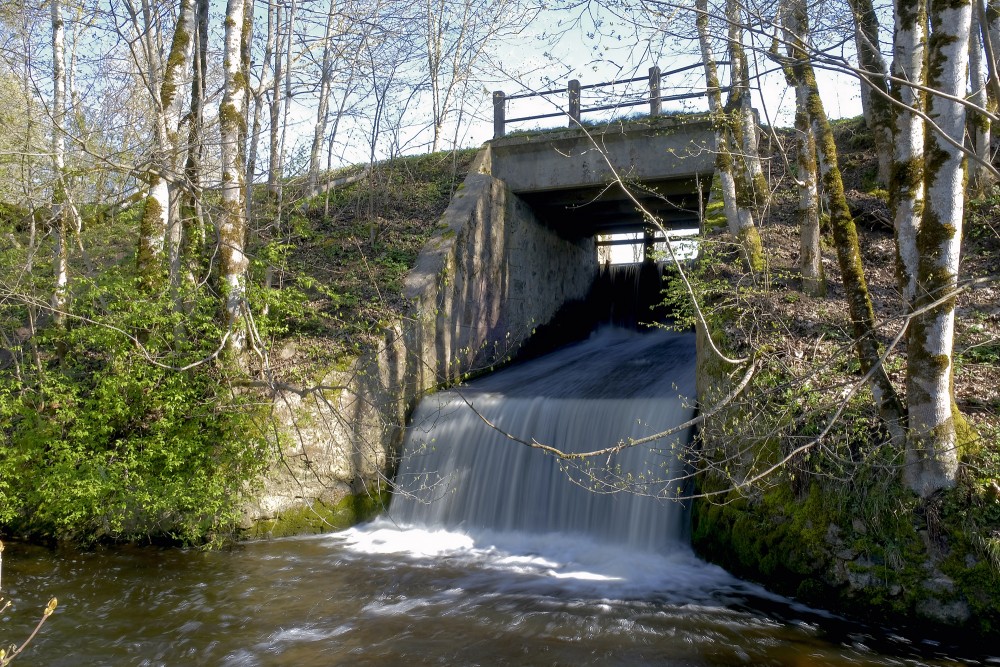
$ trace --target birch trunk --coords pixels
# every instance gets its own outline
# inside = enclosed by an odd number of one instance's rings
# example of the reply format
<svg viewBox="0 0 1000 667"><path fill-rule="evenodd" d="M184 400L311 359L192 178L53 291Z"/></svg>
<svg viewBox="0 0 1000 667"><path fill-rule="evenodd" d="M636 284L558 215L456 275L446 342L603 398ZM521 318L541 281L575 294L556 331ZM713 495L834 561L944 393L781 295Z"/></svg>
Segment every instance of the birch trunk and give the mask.
<svg viewBox="0 0 1000 667"><path fill-rule="evenodd" d="M183 114L185 96L177 93L190 85L194 49L195 17L194 0L181 0L175 29L163 76L159 99L164 134L160 160L162 169L170 178L166 181L168 196L166 238L168 245L168 260L170 284L175 286L179 284L182 229L180 209L181 195L185 188L178 176L180 172L180 157L184 152L180 136L189 134L182 125L190 122L190 115Z"/></svg>
<svg viewBox="0 0 1000 667"><path fill-rule="evenodd" d="M800 228L800 249L799 266L802 277L803 291L812 296L823 296L826 292L826 281L822 262L815 135L812 129L809 113L809 89L786 64L785 71L788 82L795 90L796 100L795 128L797 137L796 154L798 200L798 213ZM805 44L801 41L802 29L797 22L797 15L786 6L779 11L782 24L784 40L788 57L794 60L797 51L805 52Z"/></svg>
<svg viewBox="0 0 1000 667"><path fill-rule="evenodd" d="M988 95L993 109L1000 108L1000 0L989 0L985 8L982 19L986 25L980 26L984 36L984 41L988 41L990 47L987 51L986 56L988 60L987 66L990 71L993 84L988 87ZM982 3L986 1L978 0Z"/></svg>
<svg viewBox="0 0 1000 667"><path fill-rule="evenodd" d="M924 178L926 197L916 241L918 255L913 318L910 323L908 342L907 386L909 426L904 481L908 487L926 498L938 490L955 486L958 467L958 441L956 421L963 419L954 406L952 375L955 304L964 208L966 163L963 151L945 141L937 132L928 132L925 141ZM932 36L928 51L927 87L943 94L930 94L926 112L943 133L961 146L965 132L965 106L959 101L965 96L968 73L968 47L972 9L971 0L929 0L928 9Z"/></svg>
<svg viewBox="0 0 1000 667"><path fill-rule="evenodd" d="M195 34L193 58L193 73L191 85L190 117L185 174L186 185L181 208L182 240L181 255L186 266L187 280L194 282L200 270L206 235L200 195L201 188L204 122L204 108L207 95L206 84L207 76L208 20L209 0L197 0L195 7Z"/></svg>
<svg viewBox="0 0 1000 667"><path fill-rule="evenodd" d="M982 113L973 111L969 115L968 127L974 153L977 159L969 166L969 175L970 195L977 198L984 196L992 178L986 166L990 161L990 141L991 125L989 117ZM974 106L984 109L988 108L987 83L987 74L979 27L974 20L970 27L969 50L970 101Z"/></svg>
<svg viewBox="0 0 1000 667"><path fill-rule="evenodd" d="M716 149L718 154L716 163L723 196L723 204L729 232L738 241L745 266L751 270L762 270L764 266L762 246L757 228L754 223L752 209L753 199L741 195L737 188L734 162L729 146L728 124L722 102L718 75L708 29L708 0L696 0L696 20L700 47L706 75L707 95L715 129Z"/></svg>
<svg viewBox="0 0 1000 667"><path fill-rule="evenodd" d="M891 175L890 203L894 211L894 227L896 239L898 280L906 311L910 312L916 289L916 272L918 257L916 239L924 203L924 178L923 171L925 122L919 114L924 108L924 93L915 87L897 83L893 87L893 96L897 102L896 124ZM925 80L926 30L926 0L895 0L894 44L893 51L894 75L897 81L909 81L919 84Z"/></svg>
<svg viewBox="0 0 1000 667"><path fill-rule="evenodd" d="M246 343L246 332L241 325L245 291L246 272L249 263L244 251L246 228L246 197L247 189L245 167L243 160L243 143L246 133L246 111L248 92L247 44L250 38L251 12L251 0L228 0L226 10L223 67L224 71L223 96L219 110L222 168L221 188L222 202L218 217L220 246L219 253L219 274L220 290L224 299L224 321L230 333L228 343L229 351L237 355L243 351Z"/></svg>
<svg viewBox="0 0 1000 667"><path fill-rule="evenodd" d="M750 94L749 64L743 45L743 22L740 0L726 0L726 19L728 23L728 46L730 58L731 85L727 107L729 114L738 166L734 174L737 180L737 187L746 190L746 196L752 199L754 208L759 210L766 204L769 190L758 153L758 135L755 115Z"/></svg>
<svg viewBox="0 0 1000 667"><path fill-rule="evenodd" d="M53 107L52 152L54 179L51 231L54 239L53 260L54 286L51 302L54 322L60 326L65 325L65 317L68 299L68 261L67 238L68 227L66 220L70 210L67 202L65 176L65 117L66 95L65 52L65 30L61 0L51 0L52 59L53 83Z"/></svg>

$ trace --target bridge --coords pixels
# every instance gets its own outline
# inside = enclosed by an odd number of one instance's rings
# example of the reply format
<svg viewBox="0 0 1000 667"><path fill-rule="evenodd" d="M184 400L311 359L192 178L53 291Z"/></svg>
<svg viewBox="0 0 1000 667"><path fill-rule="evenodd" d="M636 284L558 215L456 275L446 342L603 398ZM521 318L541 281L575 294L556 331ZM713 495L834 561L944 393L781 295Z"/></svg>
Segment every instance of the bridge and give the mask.
<svg viewBox="0 0 1000 667"><path fill-rule="evenodd" d="M415 340L426 387L454 380L467 370L487 366L508 355L526 333L551 320L564 305L585 300L593 287L598 271L598 246L609 243L600 236L638 232L647 250L654 241L649 220L638 210L632 196L669 229L696 228L709 193L715 166L715 131L706 115L644 117L610 124L495 138L482 147L464 183L440 221L437 234L427 243L406 280L406 295L414 306Z"/></svg>
<svg viewBox="0 0 1000 667"><path fill-rule="evenodd" d="M529 205L540 221L567 238L647 231L650 226L639 211L633 198L669 229L696 228L708 194L715 166L715 132L707 115L678 115L641 118L598 126L502 137L491 140L489 172ZM627 194L619 179L629 186Z"/></svg>

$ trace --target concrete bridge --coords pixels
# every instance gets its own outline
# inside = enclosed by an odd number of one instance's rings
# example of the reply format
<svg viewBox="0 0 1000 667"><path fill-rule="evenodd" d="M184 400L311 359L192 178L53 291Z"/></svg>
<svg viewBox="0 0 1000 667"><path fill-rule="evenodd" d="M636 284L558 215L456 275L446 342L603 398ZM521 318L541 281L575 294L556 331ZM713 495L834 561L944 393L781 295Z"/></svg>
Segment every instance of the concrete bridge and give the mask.
<svg viewBox="0 0 1000 667"><path fill-rule="evenodd" d="M568 239L623 232L644 232L649 226L617 180L626 182L633 197L671 229L698 227L698 214L708 194L715 165L715 134L707 115L649 117L599 126L502 137L491 141L488 171L528 205L540 221Z"/></svg>

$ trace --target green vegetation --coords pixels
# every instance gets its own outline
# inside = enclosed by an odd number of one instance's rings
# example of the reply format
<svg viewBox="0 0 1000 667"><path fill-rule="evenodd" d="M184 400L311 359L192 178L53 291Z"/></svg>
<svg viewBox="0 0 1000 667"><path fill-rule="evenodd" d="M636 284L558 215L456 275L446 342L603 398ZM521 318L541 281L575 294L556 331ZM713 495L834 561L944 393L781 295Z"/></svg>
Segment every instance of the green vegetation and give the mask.
<svg viewBox="0 0 1000 667"><path fill-rule="evenodd" d="M404 312L403 279L467 169L475 151L401 159L376 166L365 180L286 207L280 217L269 199L257 206L248 251L251 261L248 295L259 344L272 351L294 349L290 359L275 359L279 366L227 363L220 351L225 332L220 327L218 294L192 284L155 291L136 265L136 233L147 212L142 202L116 210L83 206L83 233L71 259L77 266L90 266L86 274L71 277L72 310L63 328L45 314L53 283L48 271L22 272L34 250L23 241L27 234L24 212L7 206L0 209L0 332L0 348L0 532L37 539L93 543L99 541L152 541L187 544L216 544L237 534L245 501L258 490L263 475L279 456L279 433L265 379L277 372L283 382L308 386L333 368L340 369L377 339L385 323ZM267 533L280 534L347 526L370 516L387 502L386 489L378 488L284 518Z"/></svg>
<svg viewBox="0 0 1000 667"><path fill-rule="evenodd" d="M267 464L269 449L258 424L263 412L254 406L252 397L227 388L232 377L218 364L207 362L186 370L177 369L210 358L221 337L214 318L214 301L200 300L190 304L190 312L177 312L168 298L141 297L140 279L119 267L74 285L75 312L65 329L48 326L29 339L30 355L0 375L0 417L4 446L0 451L0 523L19 536L84 542L147 539L194 543L221 538L235 526L242 494ZM3 309L5 323L8 327L25 315L23 306Z"/></svg>
<svg viewBox="0 0 1000 667"><path fill-rule="evenodd" d="M811 604L881 621L891 617L901 624L948 623L974 635L989 636L1000 632L1000 410L995 387L997 350L995 316L979 306L981 297L961 295L957 339L956 398L968 422L957 485L923 500L902 485L903 453L891 445L866 384L851 392L862 377L842 293L818 300L799 292L794 265L797 239L792 217L783 217L782 206L793 207L794 198L779 191L764 239L769 255L768 272L755 280L740 273L736 251L723 243L721 234L710 235L701 259L687 274L701 301L712 338L731 356L751 356L759 368L748 386L733 402L709 419L700 433L697 463L703 469L693 510L692 545L701 555L744 577ZM1000 239L984 227L994 220L996 203L990 200L974 203L963 268L973 277L988 273ZM894 295L895 277L891 265L881 266L880 246L892 244L889 230L880 225L861 230L873 295ZM699 359L699 387L704 405L728 393L742 372L705 351ZM857 141L858 121L834 128L840 152L859 167L844 176L861 183L874 156L864 154L868 142ZM668 302L678 305L679 325L694 323L682 284L668 273L665 294ZM884 361L893 382L901 384L907 361L896 349Z"/></svg>

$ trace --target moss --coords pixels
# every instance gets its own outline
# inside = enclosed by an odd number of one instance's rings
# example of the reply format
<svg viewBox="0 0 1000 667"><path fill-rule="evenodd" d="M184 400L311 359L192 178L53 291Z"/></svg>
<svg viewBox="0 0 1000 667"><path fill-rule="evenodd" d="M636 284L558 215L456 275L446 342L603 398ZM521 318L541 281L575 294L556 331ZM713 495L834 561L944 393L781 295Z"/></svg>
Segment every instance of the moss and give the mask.
<svg viewBox="0 0 1000 667"><path fill-rule="evenodd" d="M391 495L386 484L381 483L359 493L349 494L335 504L329 505L319 500L315 500L310 504L283 512L271 520L258 522L248 532L248 538L276 538L297 535L322 533L345 529L373 518L387 509Z"/></svg>
<svg viewBox="0 0 1000 667"><path fill-rule="evenodd" d="M166 65L164 78L161 88L161 104L163 109L169 108L173 101L177 86L177 73L184 64L185 56L191 37L184 27L186 15L190 14L192 9L190 0L186 0L181 3L180 12L171 45Z"/></svg>

